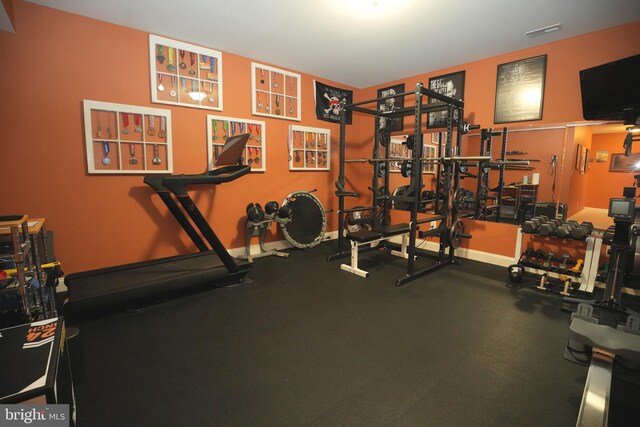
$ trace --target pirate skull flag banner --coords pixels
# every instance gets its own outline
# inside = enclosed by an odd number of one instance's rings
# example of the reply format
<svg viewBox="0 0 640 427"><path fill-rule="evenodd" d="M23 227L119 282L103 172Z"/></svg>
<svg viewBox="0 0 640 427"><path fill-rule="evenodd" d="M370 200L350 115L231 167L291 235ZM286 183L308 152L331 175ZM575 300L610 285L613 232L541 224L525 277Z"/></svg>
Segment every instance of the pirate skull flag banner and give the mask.
<svg viewBox="0 0 640 427"><path fill-rule="evenodd" d="M340 122L341 111L342 109L341 103L344 99L347 105L353 103L353 91L342 89L334 87L315 81L314 80L315 92L316 115L318 119L333 122ZM352 111L346 111L346 124L352 124Z"/></svg>

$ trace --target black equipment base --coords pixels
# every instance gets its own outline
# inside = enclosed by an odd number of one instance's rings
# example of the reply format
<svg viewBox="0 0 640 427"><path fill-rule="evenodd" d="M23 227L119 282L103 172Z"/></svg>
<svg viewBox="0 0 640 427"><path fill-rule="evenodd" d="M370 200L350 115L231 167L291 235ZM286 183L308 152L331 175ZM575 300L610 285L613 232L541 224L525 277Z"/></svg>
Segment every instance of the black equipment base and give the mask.
<svg viewBox="0 0 640 427"><path fill-rule="evenodd" d="M69 298L65 306L66 313L78 314L100 310L121 308L171 295L199 285L205 286L220 287L238 283L246 276L250 269L250 262L237 260L239 270L230 274L214 251L191 254L182 255L71 274L65 277L65 283L69 290Z"/></svg>

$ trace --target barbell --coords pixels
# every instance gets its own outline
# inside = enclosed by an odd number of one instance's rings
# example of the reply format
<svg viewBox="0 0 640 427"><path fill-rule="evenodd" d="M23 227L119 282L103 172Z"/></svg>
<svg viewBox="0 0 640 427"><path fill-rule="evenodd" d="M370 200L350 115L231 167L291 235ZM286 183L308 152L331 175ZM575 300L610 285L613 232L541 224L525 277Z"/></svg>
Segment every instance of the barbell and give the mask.
<svg viewBox="0 0 640 427"><path fill-rule="evenodd" d="M417 159L424 163L436 163L451 162L474 161L489 161L493 158L490 156L448 156L437 158L424 157ZM390 162L410 160L416 160L412 158L379 158L375 159L369 158L357 158L355 159L346 159L344 163L363 163L370 162L368 163L382 162L386 163ZM518 160L517 162L522 162Z"/></svg>

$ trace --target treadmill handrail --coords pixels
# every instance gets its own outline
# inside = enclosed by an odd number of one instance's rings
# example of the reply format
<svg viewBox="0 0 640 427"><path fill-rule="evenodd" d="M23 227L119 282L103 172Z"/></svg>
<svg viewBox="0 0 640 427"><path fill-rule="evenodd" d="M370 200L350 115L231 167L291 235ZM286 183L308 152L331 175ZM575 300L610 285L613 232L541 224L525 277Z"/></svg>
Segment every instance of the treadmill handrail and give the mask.
<svg viewBox="0 0 640 427"><path fill-rule="evenodd" d="M229 182L239 178L251 172L251 165L231 165L211 170L203 174L187 174L163 176L162 185L170 190L177 196L185 195L187 187L191 185L198 185L205 184L214 185Z"/></svg>

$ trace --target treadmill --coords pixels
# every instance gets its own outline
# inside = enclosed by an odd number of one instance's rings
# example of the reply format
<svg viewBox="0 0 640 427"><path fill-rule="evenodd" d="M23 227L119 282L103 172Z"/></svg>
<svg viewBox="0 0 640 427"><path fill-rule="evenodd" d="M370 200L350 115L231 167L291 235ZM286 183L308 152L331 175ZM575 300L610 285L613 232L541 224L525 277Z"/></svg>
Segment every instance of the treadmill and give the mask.
<svg viewBox="0 0 640 427"><path fill-rule="evenodd" d="M250 134L245 134L229 137L216 159L215 168L203 174L181 175L146 175L143 181L153 188L191 239L200 252L163 258L70 274L65 277L65 283L68 289L68 299L65 305L65 314L79 315L126 307L169 296L188 289L208 286L219 287L241 283L250 270L250 262L232 257L217 236L187 192L188 188L195 185L218 185L233 181L249 173L252 167L242 164L242 155Z"/></svg>

